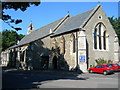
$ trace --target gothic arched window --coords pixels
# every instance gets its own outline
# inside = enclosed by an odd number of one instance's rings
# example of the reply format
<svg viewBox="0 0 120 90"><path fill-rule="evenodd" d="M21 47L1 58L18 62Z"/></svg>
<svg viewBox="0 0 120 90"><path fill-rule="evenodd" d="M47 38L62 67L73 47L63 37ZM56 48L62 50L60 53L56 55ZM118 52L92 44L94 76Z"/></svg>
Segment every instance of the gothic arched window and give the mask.
<svg viewBox="0 0 120 90"><path fill-rule="evenodd" d="M102 23L98 23L95 28L94 33L94 49L97 49L102 50L100 49L104 50L108 49L108 44L109 46L108 41L108 36L109 36L107 32L107 30L104 24Z"/></svg>
<svg viewBox="0 0 120 90"><path fill-rule="evenodd" d="M57 47L57 43L55 37L53 40L53 48L51 49L56 49Z"/></svg>
<svg viewBox="0 0 120 90"><path fill-rule="evenodd" d="M97 49L97 27L94 32L94 48Z"/></svg>
<svg viewBox="0 0 120 90"><path fill-rule="evenodd" d="M63 36L61 37L60 46L60 53L63 54L65 53L65 40Z"/></svg>
<svg viewBox="0 0 120 90"><path fill-rule="evenodd" d="M106 51L106 31L104 31L103 36L103 46Z"/></svg>
<svg viewBox="0 0 120 90"><path fill-rule="evenodd" d="M101 23L100 23L98 28L99 34L98 38L99 36L99 49L102 49L101 38Z"/></svg>
<svg viewBox="0 0 120 90"><path fill-rule="evenodd" d="M71 34L70 39L70 46L71 52L75 53L75 38L74 34Z"/></svg>

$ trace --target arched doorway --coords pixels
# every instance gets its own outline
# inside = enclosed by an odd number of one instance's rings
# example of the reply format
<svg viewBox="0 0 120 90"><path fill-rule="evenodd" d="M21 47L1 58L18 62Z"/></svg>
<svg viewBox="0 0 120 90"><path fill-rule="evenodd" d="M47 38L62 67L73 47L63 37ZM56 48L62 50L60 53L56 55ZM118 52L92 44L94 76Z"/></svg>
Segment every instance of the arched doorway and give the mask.
<svg viewBox="0 0 120 90"><path fill-rule="evenodd" d="M58 67L58 61L57 63L58 60L56 56L54 56L53 60L52 64L53 62L53 69L57 69Z"/></svg>

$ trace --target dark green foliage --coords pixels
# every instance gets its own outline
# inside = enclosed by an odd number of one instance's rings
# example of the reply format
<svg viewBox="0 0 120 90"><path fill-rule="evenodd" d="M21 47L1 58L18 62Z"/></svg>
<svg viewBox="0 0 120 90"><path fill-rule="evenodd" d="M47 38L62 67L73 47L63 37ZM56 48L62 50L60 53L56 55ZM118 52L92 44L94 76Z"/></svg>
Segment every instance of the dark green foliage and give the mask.
<svg viewBox="0 0 120 90"><path fill-rule="evenodd" d="M113 63L113 61L111 60L106 60L102 58L97 59L95 60L97 64L102 64Z"/></svg>
<svg viewBox="0 0 120 90"><path fill-rule="evenodd" d="M22 22L22 20L20 19L14 19L9 15L7 13L7 16L4 12L4 10L13 9L16 11L19 10L23 11L27 10L28 7L31 7L31 5L37 6L41 3L39 2L2 2L2 20L6 23L12 28L18 31L19 30L23 30L21 28L17 28L11 25L11 23L18 24ZM0 17L1 17L1 16L0 15Z"/></svg>
<svg viewBox="0 0 120 90"><path fill-rule="evenodd" d="M90 65L90 68L95 67L95 65Z"/></svg>
<svg viewBox="0 0 120 90"><path fill-rule="evenodd" d="M109 17L108 18L113 27L114 28L119 40L119 46L120 44L120 16L119 18Z"/></svg>
<svg viewBox="0 0 120 90"><path fill-rule="evenodd" d="M2 38L2 50L4 50L7 49L9 47L17 43L18 40L22 39L25 36L21 34L17 34L17 32L12 30L12 31L6 30L5 31L2 31L2 35L0 36L0 38ZM2 37L1 37L2 36Z"/></svg>
<svg viewBox="0 0 120 90"><path fill-rule="evenodd" d="M26 9L32 5L38 6L40 3L41 2L4 2L2 3L2 7L3 11L5 9L12 9L16 10L20 9L21 11L25 11Z"/></svg>
<svg viewBox="0 0 120 90"><path fill-rule="evenodd" d="M113 63L113 61L112 60L108 60L108 63Z"/></svg>

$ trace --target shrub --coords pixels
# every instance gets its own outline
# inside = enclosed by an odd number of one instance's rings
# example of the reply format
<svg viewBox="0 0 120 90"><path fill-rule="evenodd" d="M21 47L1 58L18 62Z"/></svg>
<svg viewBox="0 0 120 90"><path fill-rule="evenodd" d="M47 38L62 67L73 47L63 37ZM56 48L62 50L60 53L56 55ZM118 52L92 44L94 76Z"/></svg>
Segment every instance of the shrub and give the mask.
<svg viewBox="0 0 120 90"><path fill-rule="evenodd" d="M90 65L90 69L92 67L95 67L95 65Z"/></svg>
<svg viewBox="0 0 120 90"><path fill-rule="evenodd" d="M102 58L97 59L95 60L97 64L102 64L113 63L113 61L111 60L106 60Z"/></svg>
<svg viewBox="0 0 120 90"><path fill-rule="evenodd" d="M113 61L112 60L108 60L108 63L113 63Z"/></svg>

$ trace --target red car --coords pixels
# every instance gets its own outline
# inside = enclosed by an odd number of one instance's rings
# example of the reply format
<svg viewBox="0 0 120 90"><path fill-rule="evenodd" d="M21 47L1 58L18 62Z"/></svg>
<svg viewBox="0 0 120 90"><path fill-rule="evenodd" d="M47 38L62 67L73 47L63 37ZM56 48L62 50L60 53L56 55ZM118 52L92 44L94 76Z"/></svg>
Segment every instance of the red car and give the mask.
<svg viewBox="0 0 120 90"><path fill-rule="evenodd" d="M112 67L114 67L112 65L108 64L100 64L95 67L90 68L88 69L89 73L95 72L98 73L103 73L105 75L112 73L114 73L114 71Z"/></svg>
<svg viewBox="0 0 120 90"><path fill-rule="evenodd" d="M114 71L120 71L120 65L116 63L109 63L107 64L114 66L112 67Z"/></svg>

